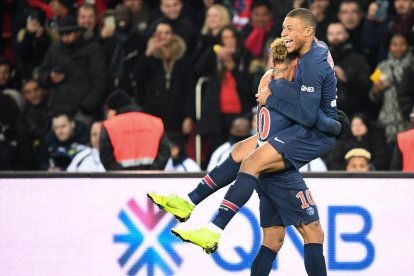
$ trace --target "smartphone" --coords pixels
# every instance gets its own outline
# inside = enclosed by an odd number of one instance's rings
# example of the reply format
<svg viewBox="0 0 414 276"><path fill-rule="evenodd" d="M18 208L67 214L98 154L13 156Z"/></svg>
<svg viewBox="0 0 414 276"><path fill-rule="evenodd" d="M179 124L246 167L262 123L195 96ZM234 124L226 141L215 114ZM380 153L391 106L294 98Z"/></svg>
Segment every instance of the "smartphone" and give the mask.
<svg viewBox="0 0 414 276"><path fill-rule="evenodd" d="M376 19L382 22L382 21L386 20L388 11L388 8L389 4L387 0L377 0L376 2L378 6L378 9L375 16Z"/></svg>
<svg viewBox="0 0 414 276"><path fill-rule="evenodd" d="M116 25L115 16L113 15L106 15L104 18L104 25L105 27L109 27L115 29Z"/></svg>

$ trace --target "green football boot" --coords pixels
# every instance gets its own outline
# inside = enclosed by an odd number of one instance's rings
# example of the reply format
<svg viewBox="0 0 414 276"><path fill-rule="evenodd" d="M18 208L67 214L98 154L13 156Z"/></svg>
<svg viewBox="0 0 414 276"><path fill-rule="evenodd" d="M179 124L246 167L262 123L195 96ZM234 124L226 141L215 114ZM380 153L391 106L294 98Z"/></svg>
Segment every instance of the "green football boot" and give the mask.
<svg viewBox="0 0 414 276"><path fill-rule="evenodd" d="M220 234L212 231L206 227L202 227L197 229L191 230L186 230L174 228L170 231L175 235L185 242L189 242L199 246L208 254L213 253L217 250L220 237Z"/></svg>
<svg viewBox="0 0 414 276"><path fill-rule="evenodd" d="M165 196L153 193L147 193L148 198L155 204L160 208L170 213L180 222L184 222L188 220L194 207L194 206L186 200L176 195L171 195Z"/></svg>

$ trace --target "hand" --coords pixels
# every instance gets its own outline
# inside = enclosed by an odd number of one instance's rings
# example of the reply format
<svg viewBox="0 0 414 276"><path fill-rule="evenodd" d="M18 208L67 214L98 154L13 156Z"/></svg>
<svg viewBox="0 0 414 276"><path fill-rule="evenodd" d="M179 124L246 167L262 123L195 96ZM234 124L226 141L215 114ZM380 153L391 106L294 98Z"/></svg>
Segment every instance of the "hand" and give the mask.
<svg viewBox="0 0 414 276"><path fill-rule="evenodd" d="M336 74L337 79L343 82L347 82L347 78L345 73L343 69L339 66L335 66L334 70L335 72L335 76Z"/></svg>
<svg viewBox="0 0 414 276"><path fill-rule="evenodd" d="M389 82L386 80L380 80L378 81L373 83L372 90L374 93L378 93L383 92L388 86L389 88Z"/></svg>
<svg viewBox="0 0 414 276"><path fill-rule="evenodd" d="M371 2L369 6L367 12L367 18L370 20L374 20L376 16L376 14L379 8L378 4L375 2Z"/></svg>
<svg viewBox="0 0 414 276"><path fill-rule="evenodd" d="M148 57L152 56L155 51L156 51L164 45L164 42L163 42L156 37L153 36L151 39L149 39L146 50L145 55Z"/></svg>
<svg viewBox="0 0 414 276"><path fill-rule="evenodd" d="M50 77L53 83L57 84L61 83L64 79L65 77L64 73L60 73L53 71L52 71L50 75Z"/></svg>
<svg viewBox="0 0 414 276"><path fill-rule="evenodd" d="M182 124L182 133L185 135L187 135L191 133L192 127L192 119L188 117L186 118L185 118Z"/></svg>
<svg viewBox="0 0 414 276"><path fill-rule="evenodd" d="M271 92L269 88L268 87L264 87L255 95L258 105L263 106L266 104L267 99L271 94Z"/></svg>

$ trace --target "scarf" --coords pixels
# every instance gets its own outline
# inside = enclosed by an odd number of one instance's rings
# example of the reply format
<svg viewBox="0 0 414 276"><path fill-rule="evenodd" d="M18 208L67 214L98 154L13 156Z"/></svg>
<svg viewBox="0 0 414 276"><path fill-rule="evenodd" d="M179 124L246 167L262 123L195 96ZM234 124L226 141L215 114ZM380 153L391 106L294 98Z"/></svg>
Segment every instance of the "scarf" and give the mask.
<svg viewBox="0 0 414 276"><path fill-rule="evenodd" d="M271 30L273 23L272 21L262 28L260 28L256 26L252 23L252 28L253 28L249 35L246 39L245 43L245 47L252 53L253 57L260 57L264 47L265 40L267 33Z"/></svg>

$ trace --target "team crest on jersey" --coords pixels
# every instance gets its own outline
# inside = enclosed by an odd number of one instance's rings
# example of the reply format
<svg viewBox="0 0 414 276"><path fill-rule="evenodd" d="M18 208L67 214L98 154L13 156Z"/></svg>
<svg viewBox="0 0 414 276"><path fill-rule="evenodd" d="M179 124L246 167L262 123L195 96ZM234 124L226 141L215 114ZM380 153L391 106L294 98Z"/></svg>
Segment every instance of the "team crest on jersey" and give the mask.
<svg viewBox="0 0 414 276"><path fill-rule="evenodd" d="M309 207L306 209L306 213L310 216L313 216L315 213L315 211L313 207Z"/></svg>

